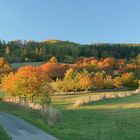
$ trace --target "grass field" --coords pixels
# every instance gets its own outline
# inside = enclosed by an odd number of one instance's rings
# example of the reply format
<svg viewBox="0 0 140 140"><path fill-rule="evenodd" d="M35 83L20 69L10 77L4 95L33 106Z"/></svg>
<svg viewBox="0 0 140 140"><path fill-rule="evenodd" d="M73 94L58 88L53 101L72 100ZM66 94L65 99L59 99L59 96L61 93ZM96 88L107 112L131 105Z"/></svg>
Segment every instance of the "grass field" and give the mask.
<svg viewBox="0 0 140 140"><path fill-rule="evenodd" d="M7 134L4 129L0 126L0 140L11 140L11 139Z"/></svg>
<svg viewBox="0 0 140 140"><path fill-rule="evenodd" d="M19 116L48 132L54 135L60 139L63 140L139 140L140 138L140 95L137 95L129 97L116 99L111 99L97 102L76 108L71 107L76 99L82 96L86 96L86 94L82 95L61 95L52 97L52 104L60 110L62 114L62 121L57 123L54 127L50 127L41 119L39 114L38 111L30 110L23 111L24 109L14 105L4 103L0 102L0 110L8 112ZM100 93L94 93L97 94L102 94ZM117 92L114 93L117 94Z"/></svg>
<svg viewBox="0 0 140 140"><path fill-rule="evenodd" d="M16 69L22 66L28 65L37 66L43 63L41 62L25 62L23 63L12 63L11 66L15 69Z"/></svg>
<svg viewBox="0 0 140 140"><path fill-rule="evenodd" d="M4 97L4 93L0 90L0 98Z"/></svg>

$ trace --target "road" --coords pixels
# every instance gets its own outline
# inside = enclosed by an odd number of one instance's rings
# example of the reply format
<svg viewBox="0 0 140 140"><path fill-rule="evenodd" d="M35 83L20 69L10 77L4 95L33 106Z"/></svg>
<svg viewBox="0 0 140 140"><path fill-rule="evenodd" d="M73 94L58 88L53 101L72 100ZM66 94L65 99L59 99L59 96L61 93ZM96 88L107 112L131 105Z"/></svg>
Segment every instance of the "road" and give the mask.
<svg viewBox="0 0 140 140"><path fill-rule="evenodd" d="M21 119L13 115L8 114L3 112L0 112L0 125L4 126L3 127L12 138L12 140L58 140L58 139L48 134L42 130ZM1 140L1 137L0 139Z"/></svg>

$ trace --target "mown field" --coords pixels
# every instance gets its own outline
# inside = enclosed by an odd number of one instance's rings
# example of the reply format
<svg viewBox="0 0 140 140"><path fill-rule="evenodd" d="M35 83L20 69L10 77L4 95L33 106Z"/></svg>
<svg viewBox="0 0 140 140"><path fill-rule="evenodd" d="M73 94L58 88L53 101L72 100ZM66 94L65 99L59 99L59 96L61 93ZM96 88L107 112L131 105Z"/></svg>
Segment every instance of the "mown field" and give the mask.
<svg viewBox="0 0 140 140"><path fill-rule="evenodd" d="M62 120L55 125L56 126L51 126L49 127L41 118L38 112L30 109L28 110L24 110L24 108L21 108L15 105L13 105L6 103L1 102L0 105L0 111L3 111L11 113L19 116L39 127L44 130L54 135L60 139L63 140L139 140L140 138L140 95L137 95L129 97L116 99L112 99L96 102L83 106L77 108L73 108L73 104L75 100L82 96L88 96L89 94L88 95L84 94L80 95L61 95L53 96L52 99L52 104L61 111L62 116ZM112 92L112 94L116 94L119 92ZM96 94L103 94L101 93L93 93Z"/></svg>

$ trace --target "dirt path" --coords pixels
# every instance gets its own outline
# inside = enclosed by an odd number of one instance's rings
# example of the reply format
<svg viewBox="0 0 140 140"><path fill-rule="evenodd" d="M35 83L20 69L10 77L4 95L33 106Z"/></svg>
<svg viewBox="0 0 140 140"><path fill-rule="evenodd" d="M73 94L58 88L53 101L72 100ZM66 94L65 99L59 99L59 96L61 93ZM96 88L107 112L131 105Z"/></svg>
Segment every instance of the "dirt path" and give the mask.
<svg viewBox="0 0 140 140"><path fill-rule="evenodd" d="M58 139L50 135L38 128L25 121L24 120L17 117L16 116L1 112L0 113L0 125L4 126L3 127L12 138L12 140L58 140Z"/></svg>

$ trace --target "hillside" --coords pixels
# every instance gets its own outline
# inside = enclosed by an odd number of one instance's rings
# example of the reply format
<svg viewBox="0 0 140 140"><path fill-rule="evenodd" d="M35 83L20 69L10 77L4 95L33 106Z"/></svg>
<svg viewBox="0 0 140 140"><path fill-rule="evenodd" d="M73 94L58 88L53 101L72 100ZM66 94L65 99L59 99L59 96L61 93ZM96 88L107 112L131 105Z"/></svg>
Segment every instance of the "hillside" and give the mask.
<svg viewBox="0 0 140 140"><path fill-rule="evenodd" d="M9 62L28 62L30 61L34 62L34 61L38 62L42 61L46 61L51 58L50 57L54 56L61 62L73 63L78 57L95 57L100 59L101 58L112 57L122 59L127 59L128 60L137 56L140 52L140 44L112 44L108 43L88 44L80 44L72 42L67 41L53 40L48 40L39 42L35 41L26 41L16 40L14 41L10 41L8 42L4 41L0 41L0 56L1 56L5 57L8 61Z"/></svg>

